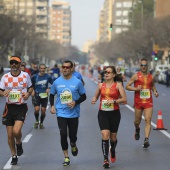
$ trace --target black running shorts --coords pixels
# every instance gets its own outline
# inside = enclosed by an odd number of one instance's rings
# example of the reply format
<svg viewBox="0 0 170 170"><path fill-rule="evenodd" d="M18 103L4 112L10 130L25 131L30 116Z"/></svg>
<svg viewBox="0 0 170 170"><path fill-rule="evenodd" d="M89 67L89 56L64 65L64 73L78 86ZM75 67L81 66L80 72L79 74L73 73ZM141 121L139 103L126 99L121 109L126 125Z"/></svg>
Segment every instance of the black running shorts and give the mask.
<svg viewBox="0 0 170 170"><path fill-rule="evenodd" d="M15 105L17 104L6 104L5 107L2 118L2 124L6 125L7 126L13 126L16 120L22 121L24 122L26 115L26 114L28 110L27 104Z"/></svg>
<svg viewBox="0 0 170 170"><path fill-rule="evenodd" d="M119 125L121 118L120 110L109 111L105 111L99 110L98 115L98 121L100 129L101 130L110 130L110 132L115 133L117 133Z"/></svg>

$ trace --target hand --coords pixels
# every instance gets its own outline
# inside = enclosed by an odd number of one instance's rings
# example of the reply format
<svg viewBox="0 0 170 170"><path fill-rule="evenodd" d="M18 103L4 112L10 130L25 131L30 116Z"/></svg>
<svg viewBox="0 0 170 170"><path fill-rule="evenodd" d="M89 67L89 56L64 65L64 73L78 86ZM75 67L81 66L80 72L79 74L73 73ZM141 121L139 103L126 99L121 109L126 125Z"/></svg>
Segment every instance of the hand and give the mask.
<svg viewBox="0 0 170 170"><path fill-rule="evenodd" d="M10 90L5 90L3 93L4 96L7 97L8 97L8 96L10 92Z"/></svg>
<svg viewBox="0 0 170 170"><path fill-rule="evenodd" d="M136 89L136 91L140 91L142 88L141 84L140 86L139 84Z"/></svg>
<svg viewBox="0 0 170 170"><path fill-rule="evenodd" d="M55 114L56 112L55 107L53 105L50 110L51 114Z"/></svg>
<svg viewBox="0 0 170 170"><path fill-rule="evenodd" d="M155 98L156 97L160 96L159 95L157 91L154 91Z"/></svg>
<svg viewBox="0 0 170 170"><path fill-rule="evenodd" d="M91 103L91 104L95 104L97 100L96 101L96 97L93 97Z"/></svg>
<svg viewBox="0 0 170 170"><path fill-rule="evenodd" d="M76 105L75 101L71 101L73 102L67 103L67 105L70 109L74 108L75 104Z"/></svg>
<svg viewBox="0 0 170 170"><path fill-rule="evenodd" d="M29 97L30 96L28 92L22 92L22 96L24 100L27 100Z"/></svg>

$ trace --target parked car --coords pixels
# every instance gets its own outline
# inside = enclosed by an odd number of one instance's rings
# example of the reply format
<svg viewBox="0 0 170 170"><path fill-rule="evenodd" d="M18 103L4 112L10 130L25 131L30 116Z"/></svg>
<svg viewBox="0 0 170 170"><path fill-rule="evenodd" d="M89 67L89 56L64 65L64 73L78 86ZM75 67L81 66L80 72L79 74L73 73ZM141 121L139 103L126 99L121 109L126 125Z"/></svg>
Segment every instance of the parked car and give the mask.
<svg viewBox="0 0 170 170"><path fill-rule="evenodd" d="M10 73L11 68L6 68L5 66L4 70L4 74L8 73L9 71Z"/></svg>
<svg viewBox="0 0 170 170"><path fill-rule="evenodd" d="M165 71L159 71L158 79L158 83L162 83L165 84L166 82L166 76Z"/></svg>

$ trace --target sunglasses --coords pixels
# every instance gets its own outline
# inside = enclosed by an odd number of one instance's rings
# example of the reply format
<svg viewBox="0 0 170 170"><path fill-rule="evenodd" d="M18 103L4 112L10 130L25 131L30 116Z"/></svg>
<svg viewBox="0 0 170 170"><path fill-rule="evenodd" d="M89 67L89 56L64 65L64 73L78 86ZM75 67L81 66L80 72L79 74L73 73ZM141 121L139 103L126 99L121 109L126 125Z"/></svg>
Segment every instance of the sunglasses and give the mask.
<svg viewBox="0 0 170 170"><path fill-rule="evenodd" d="M147 67L147 64L142 64L139 66L143 67Z"/></svg>
<svg viewBox="0 0 170 170"><path fill-rule="evenodd" d="M62 66L62 69L70 69L72 67L68 66Z"/></svg>
<svg viewBox="0 0 170 170"><path fill-rule="evenodd" d="M105 71L104 74L109 74L113 72L107 71Z"/></svg>
<svg viewBox="0 0 170 170"><path fill-rule="evenodd" d="M18 65L20 63L16 61L10 61L10 65L14 65L12 64Z"/></svg>

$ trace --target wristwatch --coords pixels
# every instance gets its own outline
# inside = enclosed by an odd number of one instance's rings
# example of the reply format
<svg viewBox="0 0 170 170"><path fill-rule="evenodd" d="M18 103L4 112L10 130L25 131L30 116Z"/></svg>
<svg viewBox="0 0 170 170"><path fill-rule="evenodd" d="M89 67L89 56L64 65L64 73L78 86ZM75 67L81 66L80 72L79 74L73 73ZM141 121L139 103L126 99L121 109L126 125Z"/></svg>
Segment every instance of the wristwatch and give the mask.
<svg viewBox="0 0 170 170"><path fill-rule="evenodd" d="M114 104L116 104L116 100L114 100Z"/></svg>

